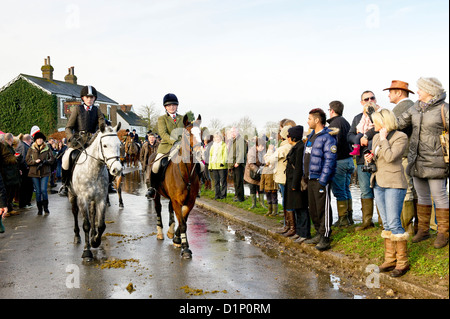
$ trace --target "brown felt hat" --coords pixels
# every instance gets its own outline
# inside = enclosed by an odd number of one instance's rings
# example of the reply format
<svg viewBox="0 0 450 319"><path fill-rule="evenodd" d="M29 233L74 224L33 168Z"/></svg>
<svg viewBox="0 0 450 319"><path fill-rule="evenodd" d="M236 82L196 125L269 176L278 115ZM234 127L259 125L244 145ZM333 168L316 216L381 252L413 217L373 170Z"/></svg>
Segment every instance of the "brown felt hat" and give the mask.
<svg viewBox="0 0 450 319"><path fill-rule="evenodd" d="M406 82L397 80L393 80L391 84L391 87L384 89L383 91L387 90L398 89L406 91L410 93L414 94L414 92L410 90L409 90L408 86L410 85Z"/></svg>

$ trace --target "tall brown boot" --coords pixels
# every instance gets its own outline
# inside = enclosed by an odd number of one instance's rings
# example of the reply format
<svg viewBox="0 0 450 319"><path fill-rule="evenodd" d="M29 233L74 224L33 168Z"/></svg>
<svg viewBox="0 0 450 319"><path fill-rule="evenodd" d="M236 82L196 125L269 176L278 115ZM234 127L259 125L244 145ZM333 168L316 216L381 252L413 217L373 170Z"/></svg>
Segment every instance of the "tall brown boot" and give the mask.
<svg viewBox="0 0 450 319"><path fill-rule="evenodd" d="M394 242L390 238L392 234L391 231L387 231L383 230L381 233L381 237L384 238L385 253L385 257L384 262L383 264L379 266L379 271L382 272L386 272L391 271L395 268L397 263L396 254L396 246Z"/></svg>
<svg viewBox="0 0 450 319"><path fill-rule="evenodd" d="M410 236L414 236L415 235L413 222L415 210L414 207L414 202L412 201L404 201L402 211L400 216L402 225L406 232L408 232Z"/></svg>
<svg viewBox="0 0 450 319"><path fill-rule="evenodd" d="M289 225L289 229L285 234L284 232L283 236L288 237L290 237L296 234L295 220L294 217L294 211L287 211L286 214L286 220L288 221Z"/></svg>
<svg viewBox="0 0 450 319"><path fill-rule="evenodd" d="M437 237L434 243L434 247L438 249L444 247L448 244L449 240L449 209L447 208L436 208L436 216L438 227L438 232Z"/></svg>
<svg viewBox="0 0 450 319"><path fill-rule="evenodd" d="M396 247L396 255L397 263L395 268L390 274L391 277L399 277L404 275L409 269L409 265L407 247L407 243L409 235L406 231L405 233L398 235L391 234L391 239L394 243Z"/></svg>
<svg viewBox="0 0 450 319"><path fill-rule="evenodd" d="M417 206L418 224L418 230L416 234L412 240L413 244L424 240L429 238L430 237L429 232L430 220L431 216L432 206L430 205L422 205L418 204Z"/></svg>
<svg viewBox="0 0 450 319"><path fill-rule="evenodd" d="M354 231L359 231L371 227L375 226L374 225L372 221L373 213L373 198L368 198L366 199L361 199L362 213L362 217L363 221L361 225L357 226Z"/></svg>
<svg viewBox="0 0 450 319"><path fill-rule="evenodd" d="M285 233L289 230L289 226L288 221L286 217L286 209L283 210L285 224L283 228L280 230L275 232L279 234L283 234Z"/></svg>
<svg viewBox="0 0 450 319"><path fill-rule="evenodd" d="M353 225L354 224L353 217L353 210L352 199L348 199L347 202L348 208L347 215L349 223L349 225Z"/></svg>
<svg viewBox="0 0 450 319"><path fill-rule="evenodd" d="M338 219L332 226L337 227L346 227L350 225L349 223L348 216L348 201L346 200L342 201L337 201Z"/></svg>

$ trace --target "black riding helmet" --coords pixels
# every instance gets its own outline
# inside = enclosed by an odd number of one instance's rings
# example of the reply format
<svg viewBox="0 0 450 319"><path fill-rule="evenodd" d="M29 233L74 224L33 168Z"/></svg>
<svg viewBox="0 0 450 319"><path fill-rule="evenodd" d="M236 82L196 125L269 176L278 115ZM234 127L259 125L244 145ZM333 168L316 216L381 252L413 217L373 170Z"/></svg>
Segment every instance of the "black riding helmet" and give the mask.
<svg viewBox="0 0 450 319"><path fill-rule="evenodd" d="M179 103L177 98L175 94L169 93L165 95L163 99L163 105L165 106L169 104L174 104L178 105Z"/></svg>
<svg viewBox="0 0 450 319"><path fill-rule="evenodd" d="M87 85L89 86L84 86L81 90L80 95L81 99L83 96L94 96L96 101L97 97L97 91L93 86Z"/></svg>

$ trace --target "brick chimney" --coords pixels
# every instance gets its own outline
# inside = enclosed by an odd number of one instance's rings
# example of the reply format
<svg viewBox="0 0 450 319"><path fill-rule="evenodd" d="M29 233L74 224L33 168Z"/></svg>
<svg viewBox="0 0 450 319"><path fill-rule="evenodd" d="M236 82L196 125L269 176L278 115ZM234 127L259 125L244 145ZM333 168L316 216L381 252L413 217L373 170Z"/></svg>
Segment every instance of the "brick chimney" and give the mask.
<svg viewBox="0 0 450 319"><path fill-rule="evenodd" d="M53 80L53 74L54 68L51 66L50 61L50 56L48 56L46 60L45 58L45 63L41 68L42 73L42 77L49 80Z"/></svg>
<svg viewBox="0 0 450 319"><path fill-rule="evenodd" d="M123 104L125 105L120 105L121 110L124 112L126 112L126 113L131 111L132 105L133 104L127 105Z"/></svg>
<svg viewBox="0 0 450 319"><path fill-rule="evenodd" d="M77 78L74 73L74 66L73 66L68 69L68 73L64 78L65 82L75 84L77 84Z"/></svg>

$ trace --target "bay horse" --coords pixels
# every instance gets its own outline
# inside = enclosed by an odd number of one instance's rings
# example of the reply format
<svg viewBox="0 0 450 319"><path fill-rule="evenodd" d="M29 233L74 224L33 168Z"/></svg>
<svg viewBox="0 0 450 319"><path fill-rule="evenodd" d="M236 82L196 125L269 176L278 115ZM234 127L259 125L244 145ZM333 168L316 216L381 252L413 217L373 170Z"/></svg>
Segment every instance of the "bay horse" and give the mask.
<svg viewBox="0 0 450 319"><path fill-rule="evenodd" d="M173 240L174 246L182 248L181 256L186 259L192 257L192 252L189 248L187 237L187 220L190 212L194 206L200 187L198 171L199 167L199 160L201 157L201 132L200 128L201 118L200 114L194 123L189 122L187 115L185 115L183 121L184 127L178 152L173 156L167 165L164 178L157 188L157 192L154 200L157 217L157 239L165 239L162 232L163 226L161 216L162 205L161 204L161 195L169 200L169 222L170 226L168 234L169 239L173 236L174 221L173 220L173 212L175 212L178 224Z"/></svg>
<svg viewBox="0 0 450 319"><path fill-rule="evenodd" d="M120 121L116 127L101 125L100 128L92 138L88 146L82 150L74 165L72 177L72 182L69 188L68 196L71 204L74 221L75 243L81 243L80 230L78 224L78 213L80 212L83 218L83 228L85 236L85 244L82 258L87 261L92 260L93 256L90 249L99 247L101 243L101 237L106 227L105 221L106 201L108 193L108 187L109 181L108 170L112 175L117 176L121 174L123 168L119 159L120 155L120 141L116 133L120 128Z"/></svg>
<svg viewBox="0 0 450 319"><path fill-rule="evenodd" d="M125 142L125 150L128 167L133 166L137 166L137 164L139 160L139 155L140 149L136 142L135 142L131 136L127 136Z"/></svg>

